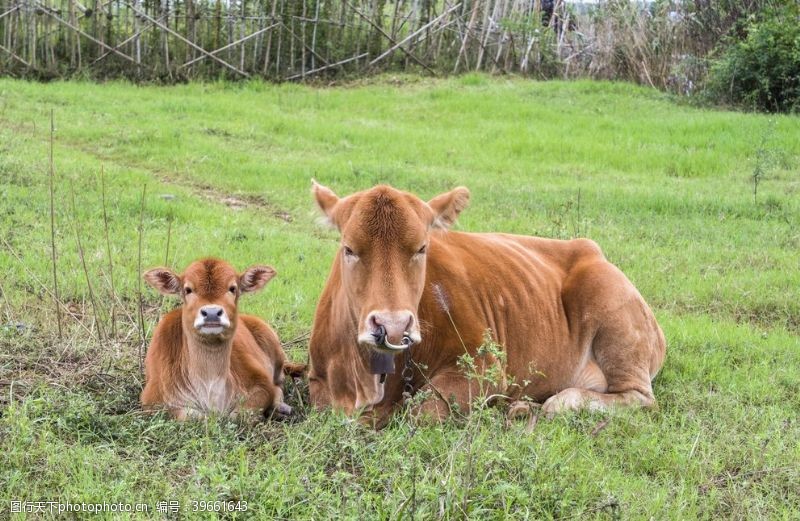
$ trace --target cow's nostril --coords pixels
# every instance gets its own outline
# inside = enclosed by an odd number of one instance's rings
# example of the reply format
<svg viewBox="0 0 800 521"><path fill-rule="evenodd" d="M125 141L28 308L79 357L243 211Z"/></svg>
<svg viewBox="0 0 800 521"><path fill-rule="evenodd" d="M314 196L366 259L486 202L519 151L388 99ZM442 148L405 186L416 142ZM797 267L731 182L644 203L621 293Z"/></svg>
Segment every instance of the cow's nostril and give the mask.
<svg viewBox="0 0 800 521"><path fill-rule="evenodd" d="M223 310L221 309L217 312L217 316L220 317L222 316L223 312Z"/></svg>
<svg viewBox="0 0 800 521"><path fill-rule="evenodd" d="M405 328L405 331L412 331L413 327L414 327L415 321L414 315L410 315L407 324Z"/></svg>
<svg viewBox="0 0 800 521"><path fill-rule="evenodd" d="M201 314L203 317L207 317L207 312L205 310L201 310Z"/></svg>
<svg viewBox="0 0 800 521"><path fill-rule="evenodd" d="M377 325L376 329L372 334L375 339L377 345L383 345L385 341L386 335L386 331L383 325ZM374 324L374 318L373 321Z"/></svg>
<svg viewBox="0 0 800 521"><path fill-rule="evenodd" d="M369 324L371 328L371 329L376 330L381 327L382 327L380 323L378 321L376 317L377 316L373 314L369 316Z"/></svg>

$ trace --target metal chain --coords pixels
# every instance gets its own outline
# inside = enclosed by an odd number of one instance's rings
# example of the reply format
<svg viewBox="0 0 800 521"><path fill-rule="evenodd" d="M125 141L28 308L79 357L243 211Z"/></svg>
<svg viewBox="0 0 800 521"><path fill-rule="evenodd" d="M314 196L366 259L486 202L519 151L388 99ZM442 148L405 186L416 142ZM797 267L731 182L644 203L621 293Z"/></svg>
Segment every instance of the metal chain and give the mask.
<svg viewBox="0 0 800 521"><path fill-rule="evenodd" d="M410 346L406 351L404 357L405 357L404 366L401 375L403 382L403 397L404 403L410 401L413 389L412 383L413 373L412 361L410 353Z"/></svg>

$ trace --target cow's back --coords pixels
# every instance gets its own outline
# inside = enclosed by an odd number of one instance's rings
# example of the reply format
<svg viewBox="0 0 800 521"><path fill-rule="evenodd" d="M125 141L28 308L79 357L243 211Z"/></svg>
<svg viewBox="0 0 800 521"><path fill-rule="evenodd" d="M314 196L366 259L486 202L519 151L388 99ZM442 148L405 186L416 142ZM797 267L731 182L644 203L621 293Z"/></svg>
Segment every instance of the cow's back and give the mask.
<svg viewBox="0 0 800 521"><path fill-rule="evenodd" d="M537 398L547 397L564 388L564 378L570 378L586 356L592 334L581 321L584 309L570 308L564 298L565 285L571 274L588 266L610 266L596 243L585 239L565 241L507 234L487 234L447 232L432 234L425 293L420 306L420 319L427 327L423 334L423 345L414 352L433 357L429 362L439 369L454 364L457 357L464 353L464 346L473 348L481 344L486 331L490 330L495 341L502 345L507 357L506 374L524 389L525 394Z"/></svg>

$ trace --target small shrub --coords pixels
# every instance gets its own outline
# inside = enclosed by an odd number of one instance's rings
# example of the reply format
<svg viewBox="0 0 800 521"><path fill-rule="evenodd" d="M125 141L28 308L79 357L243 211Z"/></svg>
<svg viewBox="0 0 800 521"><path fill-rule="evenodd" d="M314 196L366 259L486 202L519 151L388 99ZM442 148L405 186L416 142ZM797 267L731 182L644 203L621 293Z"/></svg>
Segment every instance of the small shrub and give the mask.
<svg viewBox="0 0 800 521"><path fill-rule="evenodd" d="M796 5L787 5L779 9L770 9L761 17L748 23L745 38L729 46L712 66L706 92L714 101L772 112L797 112L800 108L800 8Z"/></svg>

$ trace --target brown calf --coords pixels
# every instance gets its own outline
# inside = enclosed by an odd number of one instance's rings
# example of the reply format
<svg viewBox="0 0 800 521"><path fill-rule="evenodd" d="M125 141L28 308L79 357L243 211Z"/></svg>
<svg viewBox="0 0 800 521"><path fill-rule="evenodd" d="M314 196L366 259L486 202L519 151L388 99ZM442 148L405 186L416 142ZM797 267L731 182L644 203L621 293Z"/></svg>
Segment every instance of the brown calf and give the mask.
<svg viewBox="0 0 800 521"><path fill-rule="evenodd" d="M332 406L353 414L365 413L381 425L402 400L403 388L399 370L390 375L396 353L399 365L409 353L414 363L413 390L429 391L419 410L438 419L448 415L453 401L465 411L479 391L476 380L465 375L458 362L465 353L474 356L481 371L490 366L501 367L503 378L490 392L542 402L548 416L568 409L603 409L616 405L654 405L651 381L663 363L667 344L653 314L633 284L607 260L594 242L584 239L564 241L496 233L461 233L447 230L467 205L470 191L461 187L425 202L411 194L383 185L339 199L330 189L314 183L313 192L319 207L341 234L341 244L318 305L309 347L311 401L319 407ZM487 331L505 352L505 363L491 356L475 357Z"/></svg>
<svg viewBox="0 0 800 521"><path fill-rule="evenodd" d="M146 358L146 383L141 395L142 406L147 410L164 408L175 418L181 420L191 417L203 417L210 413L231 414L243 409L280 417L291 415L291 408L283 402L283 393L280 387L284 372L291 374L301 373L305 366L288 363L276 333L262 320L254 316L237 314L237 304L241 294L260 290L276 273L272 267L254 266L239 274L226 261L208 258L193 262L181 276L166 268L151 269L143 275L147 283L165 295L178 295L184 305L162 317L154 333Z"/></svg>

